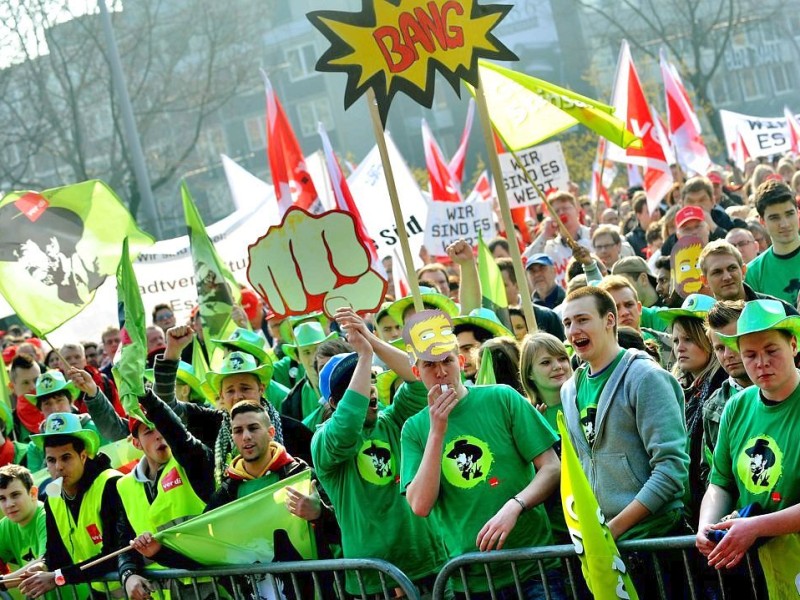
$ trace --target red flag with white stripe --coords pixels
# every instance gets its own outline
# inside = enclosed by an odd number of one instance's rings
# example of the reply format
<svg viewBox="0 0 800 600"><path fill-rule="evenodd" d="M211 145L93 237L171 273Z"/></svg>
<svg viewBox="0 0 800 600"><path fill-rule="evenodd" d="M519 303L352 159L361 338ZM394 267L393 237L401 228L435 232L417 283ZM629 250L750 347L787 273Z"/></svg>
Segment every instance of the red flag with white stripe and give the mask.
<svg viewBox="0 0 800 600"><path fill-rule="evenodd" d="M691 103L688 94L675 66L668 61L663 48L660 53L660 66L665 89L668 123L671 136L678 162L684 171L691 175L696 174L705 175L711 167L711 160L701 135L700 123Z"/></svg>
<svg viewBox="0 0 800 600"><path fill-rule="evenodd" d="M737 138L733 145L734 154L733 159L737 167L743 172L745 171L746 162L750 160L751 156L743 136L741 130L737 128Z"/></svg>
<svg viewBox="0 0 800 600"><path fill-rule="evenodd" d="M463 201L459 188L459 182L451 171L449 165L445 160L441 150L424 118L421 125L425 159L429 175L431 196L434 201L449 202L459 202Z"/></svg>
<svg viewBox="0 0 800 600"><path fill-rule="evenodd" d="M466 199L465 202L484 201L491 201L493 197L493 187L487 171L485 169L480 175L475 184L473 190Z"/></svg>
<svg viewBox="0 0 800 600"><path fill-rule="evenodd" d="M797 156L800 155L800 124L797 119L788 107L784 106L784 112L787 122L787 126L789 133L789 138L792 152Z"/></svg>
<svg viewBox="0 0 800 600"><path fill-rule="evenodd" d="M372 266L385 277L385 270L378 258L376 246L367 231L338 161L335 156L329 139L323 124L318 123L318 132L322 142L323 150L337 208L352 215L355 221L357 235L369 252Z"/></svg>
<svg viewBox="0 0 800 600"><path fill-rule="evenodd" d="M474 118L475 102L473 98L470 98L468 108L466 120L459 147L449 162L449 168L459 187L459 189L464 179L464 173L467 149L469 138Z"/></svg>
<svg viewBox="0 0 800 600"><path fill-rule="evenodd" d="M593 165L590 195L590 199L595 203L598 199L602 199L607 207L611 207L611 199L608 192L608 188L616 177L617 169L614 163L606 159L606 148L607 142L605 138L599 137L598 142L597 151Z"/></svg>
<svg viewBox="0 0 800 600"><path fill-rule="evenodd" d="M312 179L307 169L304 156L288 119L265 73L262 71L266 89L267 135L267 147L268 159L281 217L293 205L315 213L323 212L323 208L319 199Z"/></svg>
<svg viewBox="0 0 800 600"><path fill-rule="evenodd" d="M611 143L608 144L608 157L614 161L643 166L644 170L644 188L647 196L649 209L653 211L668 192L673 182L672 175L658 137L649 104L646 99L627 42L623 40L617 70L612 103L616 110L615 115L625 121L627 128L643 141L641 147L636 148L632 146L623 149Z"/></svg>

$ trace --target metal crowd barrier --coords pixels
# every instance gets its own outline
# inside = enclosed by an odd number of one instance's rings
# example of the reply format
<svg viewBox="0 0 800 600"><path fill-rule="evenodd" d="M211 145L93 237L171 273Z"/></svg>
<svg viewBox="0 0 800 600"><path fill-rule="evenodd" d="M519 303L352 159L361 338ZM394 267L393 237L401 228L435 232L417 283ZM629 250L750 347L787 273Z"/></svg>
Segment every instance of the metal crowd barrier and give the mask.
<svg viewBox="0 0 800 600"><path fill-rule="evenodd" d="M686 536L625 541L617 544L625 562L632 553L636 553L637 560L646 559L643 565L647 570L647 577L650 581L649 594L644 594L637 588L640 598L671 600L674 596L668 592L666 581L684 588L682 596L694 600L709 598L717 600L744 600L749 598L758 599L764 597L758 579L755 552L747 555L745 563L736 577L702 566L704 559L695 549L695 536ZM442 600L449 597L451 579L459 579L465 589L464 596L469 600L476 594L467 590L467 571L481 565L485 575L488 596L495 600L497 591L491 565L511 565L517 596L522 597L522 582L519 578L518 569L521 563L536 561L539 578L543 581L547 600L553 597L546 576L543 561L556 558L562 561L562 574L566 597L581 600L592 597L584 583L579 559L572 544L545 547L469 553L448 561L443 567L436 579L433 590L433 600ZM678 573L675 567L675 559L679 554L682 567ZM674 555L669 564L665 564L664 555L668 552ZM749 589L742 588L746 580Z"/></svg>
<svg viewBox="0 0 800 600"><path fill-rule="evenodd" d="M150 570L145 573L146 578L160 589L169 592L168 600L250 600L264 598L307 600L326 599L390 600L398 597L419 600L419 595L415 587L405 574L392 564L381 560L367 559L337 559L333 560L315 560L220 567L193 571L168 569L162 570ZM367 572L377 574L381 585L381 592L369 594L365 590L363 576ZM353 573L359 586L359 594L347 594L345 590L345 573ZM72 593L59 594L62 600L77 600ZM117 581L116 574L110 574L101 580L106 582ZM106 590L106 600L114 600L119 596ZM152 594L153 600L164 597L157 591Z"/></svg>

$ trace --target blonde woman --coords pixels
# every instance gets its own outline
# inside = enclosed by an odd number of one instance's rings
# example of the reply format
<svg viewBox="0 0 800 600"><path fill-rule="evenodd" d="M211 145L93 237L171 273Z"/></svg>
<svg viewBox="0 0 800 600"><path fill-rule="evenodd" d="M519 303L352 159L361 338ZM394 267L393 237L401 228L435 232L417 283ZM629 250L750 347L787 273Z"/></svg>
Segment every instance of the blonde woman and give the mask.
<svg viewBox="0 0 800 600"><path fill-rule="evenodd" d="M522 342L520 360L520 379L526 396L543 415L552 428L557 431L556 416L561 407L560 388L573 374L569 356L563 343L553 335L542 332L532 334L526 335Z"/></svg>

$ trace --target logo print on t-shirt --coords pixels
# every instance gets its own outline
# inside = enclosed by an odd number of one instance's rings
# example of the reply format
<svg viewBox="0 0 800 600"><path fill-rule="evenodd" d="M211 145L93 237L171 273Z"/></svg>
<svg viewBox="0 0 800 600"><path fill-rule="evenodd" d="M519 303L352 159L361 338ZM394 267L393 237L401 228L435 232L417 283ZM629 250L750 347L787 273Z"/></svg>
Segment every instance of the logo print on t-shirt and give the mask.
<svg viewBox="0 0 800 600"><path fill-rule="evenodd" d="M775 441L770 437L763 434L749 440L737 460L736 467L738 477L742 482L747 490L754 494L760 494L771 490L777 483L782 473L782 463L783 455L782 451Z"/></svg>
<svg viewBox="0 0 800 600"><path fill-rule="evenodd" d="M595 427L597 406L587 406L581 413L581 417L580 422L585 434L588 443L591 447L595 439L596 431Z"/></svg>
<svg viewBox="0 0 800 600"><path fill-rule="evenodd" d="M366 440L360 449L357 458L357 465L359 473L364 480L375 485L386 485L394 481L396 472L395 461L388 443L380 440Z"/></svg>
<svg viewBox="0 0 800 600"><path fill-rule="evenodd" d="M183 485L182 479L176 467L173 467L169 472L162 477L161 482L161 486L164 492L167 492Z"/></svg>
<svg viewBox="0 0 800 600"><path fill-rule="evenodd" d="M459 436L448 443L444 450L444 455L442 463L442 471L449 483L459 488L471 488L486 479L493 463L493 457L486 443L471 436Z"/></svg>

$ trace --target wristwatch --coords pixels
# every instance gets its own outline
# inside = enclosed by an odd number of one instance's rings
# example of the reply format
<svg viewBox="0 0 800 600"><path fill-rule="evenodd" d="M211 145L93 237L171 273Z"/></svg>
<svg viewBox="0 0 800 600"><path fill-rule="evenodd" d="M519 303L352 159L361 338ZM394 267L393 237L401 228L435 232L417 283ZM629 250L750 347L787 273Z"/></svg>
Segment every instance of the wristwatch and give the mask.
<svg viewBox="0 0 800 600"><path fill-rule="evenodd" d="M128 578L136 573L137 572L133 569L129 568L121 572L120 576L120 580L123 587L124 587L126 583Z"/></svg>
<svg viewBox="0 0 800 600"><path fill-rule="evenodd" d="M56 586L64 586L66 583L66 581L61 569L56 569L54 572L55 579L54 579Z"/></svg>

